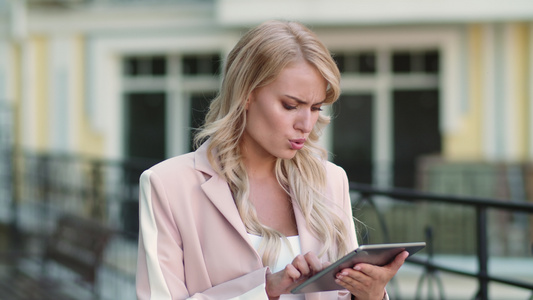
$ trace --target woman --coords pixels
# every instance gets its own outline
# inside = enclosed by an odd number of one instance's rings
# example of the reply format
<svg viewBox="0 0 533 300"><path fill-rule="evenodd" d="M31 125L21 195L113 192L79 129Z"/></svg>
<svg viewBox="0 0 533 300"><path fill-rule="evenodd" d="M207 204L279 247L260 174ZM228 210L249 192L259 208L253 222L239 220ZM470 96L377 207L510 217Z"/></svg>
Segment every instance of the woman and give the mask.
<svg viewBox="0 0 533 300"><path fill-rule="evenodd" d="M327 49L309 29L296 22L268 21L245 34L227 57L220 94L212 102L204 126L197 136L197 142L202 144L195 152L172 158L153 167L143 173L140 180L140 232L137 289L138 299L289 299L351 299L386 299L385 286L405 260L406 252L399 255L392 264L383 267L361 264L339 272L337 282L347 290L298 295L287 295L294 285L322 269L330 261L335 261L357 246L348 190L348 181L344 170L326 161L326 152L317 145L320 131L330 120L320 113L322 106L333 103L338 98L340 74Z"/></svg>

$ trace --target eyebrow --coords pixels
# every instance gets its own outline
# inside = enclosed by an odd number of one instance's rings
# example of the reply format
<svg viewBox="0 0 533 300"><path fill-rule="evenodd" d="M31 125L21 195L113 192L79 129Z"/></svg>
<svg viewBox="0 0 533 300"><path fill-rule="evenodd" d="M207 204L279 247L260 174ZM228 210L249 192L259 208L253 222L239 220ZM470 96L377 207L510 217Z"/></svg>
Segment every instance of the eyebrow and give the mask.
<svg viewBox="0 0 533 300"><path fill-rule="evenodd" d="M300 104L308 104L308 102L298 98L294 96L288 95L284 95L287 97L294 100ZM324 104L326 100L324 100L322 101L314 104L311 106L315 106Z"/></svg>

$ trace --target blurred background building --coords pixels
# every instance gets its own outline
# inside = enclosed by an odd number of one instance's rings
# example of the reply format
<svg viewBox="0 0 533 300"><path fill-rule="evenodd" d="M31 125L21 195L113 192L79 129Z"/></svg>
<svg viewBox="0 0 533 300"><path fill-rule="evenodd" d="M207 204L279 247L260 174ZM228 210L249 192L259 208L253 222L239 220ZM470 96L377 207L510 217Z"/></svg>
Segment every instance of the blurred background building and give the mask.
<svg viewBox="0 0 533 300"><path fill-rule="evenodd" d="M523 162L533 157L532 104L532 3L526 0L492 1L381 0L377 1L223 1L55 0L2 0L0 6L2 27L0 43L0 98L12 112L13 136L17 145L24 149L80 154L108 158L144 157L159 160L191 150L191 131L201 120L208 101L217 91L222 60L245 29L267 19L280 18L299 20L313 28L332 51L343 74L343 96L332 112L336 117L324 137L324 144L332 154L332 158L347 169L352 180L388 186L415 187L415 178L400 174L405 170L413 171L417 160L428 155L447 161L503 162Z"/></svg>
<svg viewBox="0 0 533 300"><path fill-rule="evenodd" d="M372 0L289 0L0 0L0 151L0 175L7 179L0 187L0 220L4 225L15 222L26 231L43 226L33 214L53 215L61 210L79 211L123 229L133 237L130 249L135 247L137 182L140 172L157 161L193 150L191 139L219 85L224 58L245 30L267 19L278 18L302 21L317 33L331 51L342 73L342 97L328 112L335 117L321 139L334 161L345 168L351 181L383 187L401 187L448 194L496 198L522 202L533 201L533 68L533 1L529 0ZM519 236L513 240L520 250L496 250L499 254L524 253L533 238L530 220L500 217L519 227ZM19 212L28 203L42 201L44 194L47 202L28 208L29 214ZM464 247L445 250L449 253L472 252ZM464 239L469 240L474 233L466 232Z"/></svg>

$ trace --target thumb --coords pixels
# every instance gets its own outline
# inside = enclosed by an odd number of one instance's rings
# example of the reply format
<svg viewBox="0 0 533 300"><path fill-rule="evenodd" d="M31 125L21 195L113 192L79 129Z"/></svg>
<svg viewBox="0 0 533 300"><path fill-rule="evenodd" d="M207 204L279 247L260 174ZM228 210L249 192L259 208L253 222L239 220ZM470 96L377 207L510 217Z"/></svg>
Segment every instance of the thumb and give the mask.
<svg viewBox="0 0 533 300"><path fill-rule="evenodd" d="M390 265L390 268L396 270L396 271L402 266L409 255L410 254L406 251L404 251L398 254Z"/></svg>

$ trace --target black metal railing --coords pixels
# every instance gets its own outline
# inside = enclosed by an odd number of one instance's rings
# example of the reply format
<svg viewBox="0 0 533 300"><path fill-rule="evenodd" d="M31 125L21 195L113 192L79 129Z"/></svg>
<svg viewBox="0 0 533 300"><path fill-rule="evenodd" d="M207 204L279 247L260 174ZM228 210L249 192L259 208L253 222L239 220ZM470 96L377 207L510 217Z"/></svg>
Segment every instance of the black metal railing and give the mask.
<svg viewBox="0 0 533 300"><path fill-rule="evenodd" d="M358 195L354 202L354 211L359 211L364 204L369 204L376 214L380 226L382 230L384 242L391 242L390 229L383 215L374 198L379 197L384 197L394 202L417 204L429 203L433 204L442 203L463 207L470 207L475 209L475 218L473 223L477 237L475 244L478 270L473 272L469 270L451 267L433 262L432 258L434 250L432 242L434 238L430 227L425 228L429 254L426 260L416 256L409 258L409 262L425 267L425 276L435 279L435 272L440 271L476 278L478 283L478 289L473 298L484 300L489 298L489 282L495 282L514 287L532 291L529 299L533 299L533 282L528 282L489 274L488 269L489 254L488 231L488 210L496 210L533 215L533 203L522 202L518 203L501 200L433 194L398 188L382 189L363 184L351 183L349 188ZM444 294L442 284L438 283L438 298L444 299ZM421 277L416 297L420 297L420 288L424 281ZM533 246L530 239L526 248L533 252ZM532 253L528 252L531 260ZM428 295L429 298L434 296Z"/></svg>
<svg viewBox="0 0 533 300"><path fill-rule="evenodd" d="M61 154L9 151L0 154L0 160L9 164L1 164L0 173L0 225L4 228L8 228L10 251L30 257L38 258L47 237L55 227L55 221L60 214L67 213L93 219L114 229L116 234L110 243L105 255L100 279L103 290L101 299L134 299L134 284L137 250L138 218L138 180L141 172L157 162L143 159L111 160Z"/></svg>
<svg viewBox="0 0 533 300"><path fill-rule="evenodd" d="M491 275L488 266L491 243L498 235L506 235L506 227L502 225L501 219L519 228L515 233L520 241L507 248L498 250L501 255L516 255L531 258L532 218L525 219L521 216L500 215L500 211L533 216L533 204L529 203L418 192L410 189L380 189L367 185L351 183L350 188L354 195L354 215L369 227L381 228L381 231L358 230L362 243L377 242L393 242L424 239L429 243L424 255L416 255L409 260L411 264L421 267L424 271L419 280L417 293L418 299L430 299L420 296L420 287L432 281L438 286L435 292L442 300L446 297L438 275L442 272L474 278L478 284L475 299L489 299L489 282L496 282L520 289L533 290L533 282ZM13 225L12 237L17 238L21 235L40 236L50 232L58 214L65 212L80 214L103 222L118 230L120 234L108 253L104 265L104 284L116 284L117 280L107 280L110 276L126 282L126 288L114 287L103 293L104 299L129 298L134 281L138 223L138 179L141 172L156 161L138 160L108 160L58 154L8 151L2 154L3 161L8 162L0 172L0 225ZM433 258L433 253L474 257L478 266L478 271L456 268L436 262ZM497 229L489 240L488 229L493 230L496 225ZM493 220L494 211L498 211L498 220ZM445 232L458 232L450 237ZM393 298L400 299L400 293ZM520 245L529 243L527 247Z"/></svg>

